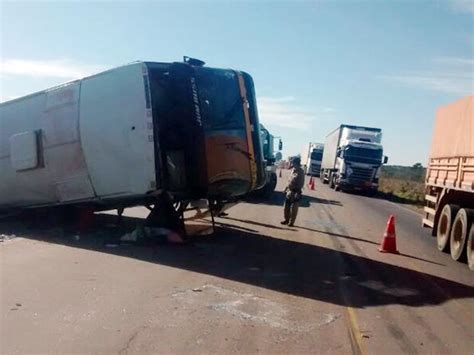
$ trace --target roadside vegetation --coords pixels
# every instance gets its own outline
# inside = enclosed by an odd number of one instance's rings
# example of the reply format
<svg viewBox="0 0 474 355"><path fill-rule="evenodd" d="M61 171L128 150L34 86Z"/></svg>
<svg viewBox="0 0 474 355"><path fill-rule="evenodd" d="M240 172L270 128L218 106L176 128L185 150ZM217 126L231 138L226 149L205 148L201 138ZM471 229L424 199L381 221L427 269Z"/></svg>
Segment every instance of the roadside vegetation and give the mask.
<svg viewBox="0 0 474 355"><path fill-rule="evenodd" d="M424 203L425 189L424 182L426 170L419 162L411 167L403 166L384 166L383 165L379 183L379 194L383 197L396 202L422 206Z"/></svg>

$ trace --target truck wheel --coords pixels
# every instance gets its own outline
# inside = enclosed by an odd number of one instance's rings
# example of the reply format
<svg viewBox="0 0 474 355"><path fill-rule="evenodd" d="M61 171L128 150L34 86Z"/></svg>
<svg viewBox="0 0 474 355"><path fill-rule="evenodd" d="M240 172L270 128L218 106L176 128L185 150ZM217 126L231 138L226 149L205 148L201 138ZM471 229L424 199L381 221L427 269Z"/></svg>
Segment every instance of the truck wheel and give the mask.
<svg viewBox="0 0 474 355"><path fill-rule="evenodd" d="M450 244L450 250L452 259L457 261L464 257L464 250L468 236L469 229L470 223L473 220L474 212L473 210L463 208L458 211L454 220L453 225L451 229Z"/></svg>
<svg viewBox="0 0 474 355"><path fill-rule="evenodd" d="M277 174L275 173L272 174L271 183L271 187L272 193L275 189L277 184L278 179L277 178Z"/></svg>
<svg viewBox="0 0 474 355"><path fill-rule="evenodd" d="M466 252L468 265L470 270L474 271L474 223L471 223L470 231L468 236L467 243Z"/></svg>
<svg viewBox="0 0 474 355"><path fill-rule="evenodd" d="M336 188L335 187L334 178L334 174L331 173L329 176L329 187L332 189Z"/></svg>
<svg viewBox="0 0 474 355"><path fill-rule="evenodd" d="M325 174L327 173L323 172L322 176L322 180L323 184L328 184L329 182L329 176L327 181L325 178L326 176Z"/></svg>
<svg viewBox="0 0 474 355"><path fill-rule="evenodd" d="M450 204L446 204L443 208L440 215L437 227L437 244L438 250L448 252L452 223L455 218L456 214L459 209L459 206Z"/></svg>

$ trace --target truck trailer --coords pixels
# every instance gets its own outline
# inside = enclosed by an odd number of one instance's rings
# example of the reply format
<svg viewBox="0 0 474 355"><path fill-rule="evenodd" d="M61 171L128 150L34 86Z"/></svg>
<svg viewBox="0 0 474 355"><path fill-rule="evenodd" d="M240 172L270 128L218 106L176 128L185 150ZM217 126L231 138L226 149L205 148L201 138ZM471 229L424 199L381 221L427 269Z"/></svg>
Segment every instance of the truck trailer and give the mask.
<svg viewBox="0 0 474 355"><path fill-rule="evenodd" d="M302 167L306 175L315 176L320 176L320 174L322 159L324 149L324 145L321 143L311 143L304 145L301 155L301 161Z"/></svg>
<svg viewBox="0 0 474 355"><path fill-rule="evenodd" d="M68 205L85 206L94 210L102 210L154 204L157 196L164 192L172 196L174 202L207 199L221 203L244 195L262 186L265 181L265 171L261 148L259 124L254 86L251 76L245 72L205 67L203 62L185 57L184 62L165 63L153 62L136 62L0 104L0 210L28 209Z"/></svg>
<svg viewBox="0 0 474 355"><path fill-rule="evenodd" d="M426 178L426 191L423 224L424 227L432 228L432 235L437 237L437 246L439 250L449 252L454 260L467 259L470 270L474 270L474 131L474 96L469 96L441 108L437 111Z"/></svg>
<svg viewBox="0 0 474 355"><path fill-rule="evenodd" d="M349 190L353 189L364 190L370 193L374 193L378 190L379 176L381 165L387 163L388 158L383 156L383 148L381 143L382 133L381 129L366 127L347 125L343 124L328 135L325 142L321 168L320 180L324 183L329 183L330 187L336 190Z"/></svg>

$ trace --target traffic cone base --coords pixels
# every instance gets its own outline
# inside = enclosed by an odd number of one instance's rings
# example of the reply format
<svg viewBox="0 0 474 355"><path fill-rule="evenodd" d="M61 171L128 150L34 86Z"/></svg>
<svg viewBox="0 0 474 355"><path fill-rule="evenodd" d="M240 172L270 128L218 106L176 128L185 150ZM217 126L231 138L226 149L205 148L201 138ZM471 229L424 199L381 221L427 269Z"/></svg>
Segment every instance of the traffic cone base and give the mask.
<svg viewBox="0 0 474 355"><path fill-rule="evenodd" d="M378 248L379 252L386 253L399 254L399 252L397 249L396 242L396 238L394 237L384 237L380 247Z"/></svg>
<svg viewBox="0 0 474 355"><path fill-rule="evenodd" d="M380 246L378 250L383 253L386 253L399 254L396 244L395 220L395 217L392 215L391 215L388 220L385 232Z"/></svg>

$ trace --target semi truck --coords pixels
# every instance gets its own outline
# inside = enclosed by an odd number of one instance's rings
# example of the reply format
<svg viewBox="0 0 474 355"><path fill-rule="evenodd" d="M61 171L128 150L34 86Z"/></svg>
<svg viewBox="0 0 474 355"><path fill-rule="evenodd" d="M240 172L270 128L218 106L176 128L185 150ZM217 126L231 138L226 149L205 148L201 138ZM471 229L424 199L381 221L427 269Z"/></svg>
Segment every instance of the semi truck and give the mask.
<svg viewBox="0 0 474 355"><path fill-rule="evenodd" d="M426 190L423 226L432 229L432 235L436 236L438 250L449 252L454 260L460 260L467 259L470 270L474 270L474 130L474 96L469 96L442 107L437 112L433 133L431 149L426 177Z"/></svg>
<svg viewBox="0 0 474 355"><path fill-rule="evenodd" d="M322 161L320 177L323 183L329 183L330 187L336 190L363 190L372 194L377 193L378 187L380 170L382 165L388 163L388 158L383 155L383 148L381 143L382 135L381 129L343 124L339 127L327 135L324 145L324 151Z"/></svg>
<svg viewBox="0 0 474 355"><path fill-rule="evenodd" d="M302 167L306 175L315 176L320 176L322 158L324 149L324 145L321 143L309 143L304 146L302 150L301 157L301 161Z"/></svg>
<svg viewBox="0 0 474 355"><path fill-rule="evenodd" d="M0 210L52 208L58 206L86 207L93 210L120 209L131 206L156 204L158 195L166 192L180 208L192 200L207 199L221 206L226 200L238 198L262 186L265 182L265 168L262 154L254 84L251 76L245 72L205 67L202 61L186 57L183 62L164 63L158 62L136 62L0 104Z"/></svg>
<svg viewBox="0 0 474 355"><path fill-rule="evenodd" d="M275 189L277 184L277 175L275 161L276 161L275 152L275 137L267 130L263 124L260 124L260 129L261 139L262 145L263 157L265 161L265 171L266 179L265 184L262 188L258 190L257 194L263 197L269 197ZM280 152L283 148L283 143L280 137L278 144L278 149Z"/></svg>

